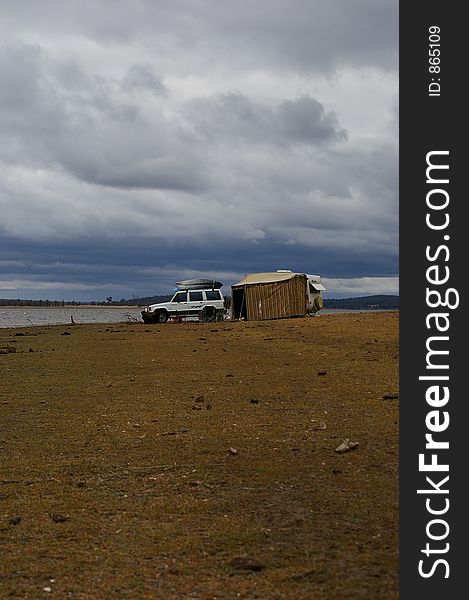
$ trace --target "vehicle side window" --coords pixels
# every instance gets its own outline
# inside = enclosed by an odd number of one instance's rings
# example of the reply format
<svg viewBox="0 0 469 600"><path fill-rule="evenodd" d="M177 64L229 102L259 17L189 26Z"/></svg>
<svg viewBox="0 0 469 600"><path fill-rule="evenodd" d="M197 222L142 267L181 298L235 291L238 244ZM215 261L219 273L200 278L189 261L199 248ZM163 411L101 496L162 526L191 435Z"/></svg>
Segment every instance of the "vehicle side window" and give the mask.
<svg viewBox="0 0 469 600"><path fill-rule="evenodd" d="M187 292L178 292L174 297L172 301L175 302L186 302L187 300Z"/></svg>
<svg viewBox="0 0 469 600"><path fill-rule="evenodd" d="M220 300L220 292L218 291L208 291L207 290L206 295L207 300Z"/></svg>
<svg viewBox="0 0 469 600"><path fill-rule="evenodd" d="M202 292L200 291L196 291L192 292L189 292L189 300L192 301L202 301L203 299Z"/></svg>

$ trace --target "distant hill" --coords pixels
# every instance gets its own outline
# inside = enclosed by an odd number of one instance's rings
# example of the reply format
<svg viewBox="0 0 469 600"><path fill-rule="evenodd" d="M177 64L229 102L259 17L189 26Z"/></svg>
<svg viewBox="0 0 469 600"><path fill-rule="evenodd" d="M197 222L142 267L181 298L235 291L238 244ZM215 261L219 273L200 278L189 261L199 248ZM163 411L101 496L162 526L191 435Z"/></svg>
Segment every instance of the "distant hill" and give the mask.
<svg viewBox="0 0 469 600"><path fill-rule="evenodd" d="M399 296L395 295L371 295L371 296L337 299L324 299L324 308L351 309L363 310L372 308L377 309L399 309Z"/></svg>

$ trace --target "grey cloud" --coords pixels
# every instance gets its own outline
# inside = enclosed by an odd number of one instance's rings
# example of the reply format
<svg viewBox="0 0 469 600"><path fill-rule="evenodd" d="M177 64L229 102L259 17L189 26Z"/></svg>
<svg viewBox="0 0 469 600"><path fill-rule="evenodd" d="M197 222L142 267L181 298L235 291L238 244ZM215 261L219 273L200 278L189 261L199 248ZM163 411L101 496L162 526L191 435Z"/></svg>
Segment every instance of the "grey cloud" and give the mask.
<svg viewBox="0 0 469 600"><path fill-rule="evenodd" d="M183 110L183 115L186 119L189 127L194 129L197 135L212 141L237 138L263 141L271 135L272 113L268 107L258 105L252 102L247 98L239 94L230 93L214 99L206 98L197 98L187 103Z"/></svg>
<svg viewBox="0 0 469 600"><path fill-rule="evenodd" d="M182 161L172 157L163 157L150 160L143 160L137 164L128 166L118 165L114 168L110 164L105 164L103 169L96 168L96 164L85 164L82 173L83 177L90 181L102 185L121 188L131 188L177 190L191 192L200 191L205 185L203 175L196 165L191 165L187 162Z"/></svg>
<svg viewBox="0 0 469 600"><path fill-rule="evenodd" d="M0 94L0 137L3 141L0 157L6 161L45 167L54 165L67 171L83 181L116 187L194 190L201 189L204 179L197 156L192 154L178 138L165 117L161 107L153 107L150 114L142 112L138 102L121 96L111 80L86 74L75 64L53 62L38 46L18 45L4 46L0 50L0 76L3 83ZM145 85L156 84L148 70L131 71L133 77L146 75Z"/></svg>
<svg viewBox="0 0 469 600"><path fill-rule="evenodd" d="M334 139L346 138L346 133L344 129L339 128L337 118L335 114L330 112L326 112L323 105L311 97L304 96L294 101L290 100L282 103L277 107L279 125L280 129L284 131L286 137L307 143L323 142Z"/></svg>
<svg viewBox="0 0 469 600"><path fill-rule="evenodd" d="M40 48L21 44L10 44L12 45L0 44L0 71L2 74L2 84L0 87L0 101L3 113L9 114L10 111L20 111L28 108L30 102L30 98L36 96L39 92L37 85L37 81L40 71Z"/></svg>
<svg viewBox="0 0 469 600"><path fill-rule="evenodd" d="M20 44L0 44L0 75L2 83L0 87L0 135L7 135L20 137L28 134L32 127L39 136L59 129L63 113L50 80L43 78L43 66L44 54L41 48L37 46Z"/></svg>
<svg viewBox="0 0 469 600"><path fill-rule="evenodd" d="M121 85L123 90L131 92L134 91L145 90L157 96L163 96L167 95L168 91L166 87L158 76L154 72L151 65L141 64L133 64L122 80Z"/></svg>
<svg viewBox="0 0 469 600"><path fill-rule="evenodd" d="M84 73L77 64L52 61L40 48L32 46L12 47L3 46L0 74L9 91L0 107L0 118L3 122L4 150L0 151L6 160L19 162L41 166L56 165L84 181L101 185L128 188L169 189L196 192L208 186L211 176L218 168L208 160L211 150L208 144L200 143L200 137L228 146L237 139L245 143L269 143L281 146L300 143L314 145L345 138L345 132L339 127L335 114L326 111L318 101L306 96L276 104L271 107L254 102L244 95L231 93L215 99L201 98L188 102L181 115L189 129L197 133L197 139L185 138L176 122L168 121L160 105L153 106L150 113L143 111L139 103L122 96L110 80ZM131 70L132 76L151 76L151 70ZM29 84L23 89L22 83L25 78ZM22 73L18 82L17 70Z"/></svg>
<svg viewBox="0 0 469 600"><path fill-rule="evenodd" d="M213 141L242 140L249 142L283 144L295 143L316 144L347 138L345 130L339 127L336 115L331 112L327 112L322 104L313 98L306 96L278 103L272 107L254 102L239 93L229 93L215 99L199 98L188 103L184 110L189 126L193 127L198 134Z"/></svg>
<svg viewBox="0 0 469 600"><path fill-rule="evenodd" d="M107 0L11 2L4 0L0 20L4 42L0 47L0 240L2 281L37 282L37 287L63 282L67 286L83 285L82 300L110 285L119 285L123 295L165 292L178 273L234 274L280 268L315 271L333 278L397 274L397 141L392 123L396 101L374 87L385 69L396 69L396 2L381 0L291 0L260 0L254 3L236 3L218 0L111 2ZM357 68L372 94L361 96L352 68ZM358 101L373 111L372 127ZM387 73L388 92L396 75ZM344 91L353 99L336 99Z"/></svg>
<svg viewBox="0 0 469 600"><path fill-rule="evenodd" d="M100 43L127 43L146 41L162 54L169 47L178 49L184 56L180 69L194 68L194 64L224 64L234 68L255 64L260 68L294 69L307 72L327 71L355 64L397 69L398 3L394 0L260 0L234 3L230 0L183 0L168 2L161 0L140 0L136 2L113 2L109 0L82 0L79 4L74 0L21 0L4 0L2 6L3 18L26 29L34 28L44 35L57 30L66 33L78 34Z"/></svg>
<svg viewBox="0 0 469 600"><path fill-rule="evenodd" d="M362 276L393 276L396 272L396 256L382 255L373 256L369 249L358 250L352 247L338 254L333 248L313 249L306 246L289 246L276 243L271 239L257 244L251 244L237 240L225 240L209 235L207 243L194 244L183 240L155 242L134 237L129 239L119 238L117 244L103 238L94 238L92 246L85 247L72 241L58 244L50 241L41 244L9 243L10 251L23 260L21 265L0 266L0 281L37 281L39 289L41 282L65 282L68 288L78 283L87 286L81 293L75 289L56 293L54 297L86 300L105 298L104 289L113 285L112 295L117 298L170 292L178 278L212 274L223 282L228 293L229 286L246 273L281 268L290 268L308 272L316 272L329 277L354 277L358 273ZM13 290L0 291L0 297L18 297L22 294ZM37 297L47 297L38 290ZM368 289L374 289L371 281Z"/></svg>

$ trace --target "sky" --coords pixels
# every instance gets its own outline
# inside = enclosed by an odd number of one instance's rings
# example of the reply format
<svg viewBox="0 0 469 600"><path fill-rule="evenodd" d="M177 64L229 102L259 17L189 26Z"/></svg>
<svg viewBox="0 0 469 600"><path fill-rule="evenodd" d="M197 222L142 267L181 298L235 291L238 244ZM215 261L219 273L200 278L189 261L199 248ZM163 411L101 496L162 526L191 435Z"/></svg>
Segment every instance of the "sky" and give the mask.
<svg viewBox="0 0 469 600"><path fill-rule="evenodd" d="M398 293L398 0L153 0L1 0L0 25L0 297L93 300L129 298L171 292L177 279L208 276L223 281L225 292L247 273L283 269L322 275L329 297Z"/></svg>

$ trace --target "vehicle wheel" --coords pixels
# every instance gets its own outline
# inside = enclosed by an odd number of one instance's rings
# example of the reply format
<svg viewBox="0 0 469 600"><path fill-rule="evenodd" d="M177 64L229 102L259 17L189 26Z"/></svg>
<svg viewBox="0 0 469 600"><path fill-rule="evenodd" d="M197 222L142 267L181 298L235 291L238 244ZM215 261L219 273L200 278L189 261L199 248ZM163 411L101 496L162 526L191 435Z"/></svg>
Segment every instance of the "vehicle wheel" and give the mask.
<svg viewBox="0 0 469 600"><path fill-rule="evenodd" d="M216 320L217 312L214 306L206 306L199 314L199 321L206 322L215 322Z"/></svg>
<svg viewBox="0 0 469 600"><path fill-rule="evenodd" d="M167 312L165 311L161 311L156 314L156 322L162 324L167 322L169 317Z"/></svg>

